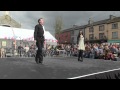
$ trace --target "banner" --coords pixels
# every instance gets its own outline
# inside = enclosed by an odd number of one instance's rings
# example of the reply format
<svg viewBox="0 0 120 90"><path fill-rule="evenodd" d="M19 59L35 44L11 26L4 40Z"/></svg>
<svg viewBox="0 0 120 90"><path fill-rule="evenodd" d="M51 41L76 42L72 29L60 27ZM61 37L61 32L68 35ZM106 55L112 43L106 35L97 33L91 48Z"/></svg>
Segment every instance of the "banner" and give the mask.
<svg viewBox="0 0 120 90"><path fill-rule="evenodd" d="M2 46L6 47L4 46L6 46L6 41L2 41Z"/></svg>

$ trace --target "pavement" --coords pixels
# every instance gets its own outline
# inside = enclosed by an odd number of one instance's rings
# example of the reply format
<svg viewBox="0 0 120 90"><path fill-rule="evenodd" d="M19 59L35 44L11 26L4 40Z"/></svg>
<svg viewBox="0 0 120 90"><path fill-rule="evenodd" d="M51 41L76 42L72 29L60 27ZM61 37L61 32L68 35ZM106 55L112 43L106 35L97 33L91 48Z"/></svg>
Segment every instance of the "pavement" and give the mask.
<svg viewBox="0 0 120 90"><path fill-rule="evenodd" d="M36 64L36 61L35 63L34 58L5 58L1 59L0 57L0 79L66 79L76 77L93 73L100 72L104 71L109 70L120 68L120 60L118 61L105 60L99 59L91 59L85 58L83 62L78 62L76 57L45 57L44 60L43 65L41 64Z"/></svg>

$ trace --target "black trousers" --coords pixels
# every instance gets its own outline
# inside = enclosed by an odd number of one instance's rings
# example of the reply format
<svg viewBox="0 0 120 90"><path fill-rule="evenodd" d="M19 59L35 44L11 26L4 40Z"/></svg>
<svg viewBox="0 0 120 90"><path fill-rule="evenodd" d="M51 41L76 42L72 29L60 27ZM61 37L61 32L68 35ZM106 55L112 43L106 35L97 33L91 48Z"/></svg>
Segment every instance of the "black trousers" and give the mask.
<svg viewBox="0 0 120 90"><path fill-rule="evenodd" d="M36 42L36 45L38 48L36 55L35 60L39 60L39 62L40 64L43 60L43 53L42 48L44 48L44 41L40 40Z"/></svg>
<svg viewBox="0 0 120 90"><path fill-rule="evenodd" d="M22 54L22 50L20 49L19 48L18 52L21 58Z"/></svg>
<svg viewBox="0 0 120 90"><path fill-rule="evenodd" d="M83 50L79 50L78 56L79 60L80 58L83 59Z"/></svg>

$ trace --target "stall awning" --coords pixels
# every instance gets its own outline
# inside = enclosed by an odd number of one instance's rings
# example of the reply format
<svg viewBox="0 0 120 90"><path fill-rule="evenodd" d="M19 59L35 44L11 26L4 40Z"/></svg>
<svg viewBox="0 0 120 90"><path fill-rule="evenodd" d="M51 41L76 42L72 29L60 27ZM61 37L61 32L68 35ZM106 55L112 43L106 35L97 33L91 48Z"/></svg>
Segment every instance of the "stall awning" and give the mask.
<svg viewBox="0 0 120 90"><path fill-rule="evenodd" d="M120 43L120 40L108 40L108 43Z"/></svg>

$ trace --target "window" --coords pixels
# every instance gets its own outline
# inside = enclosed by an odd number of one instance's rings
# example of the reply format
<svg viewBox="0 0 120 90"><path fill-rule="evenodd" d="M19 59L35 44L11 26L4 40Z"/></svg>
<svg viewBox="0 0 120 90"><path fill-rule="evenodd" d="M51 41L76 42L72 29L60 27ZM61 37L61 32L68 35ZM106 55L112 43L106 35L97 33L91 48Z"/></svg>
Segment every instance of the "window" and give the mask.
<svg viewBox="0 0 120 90"><path fill-rule="evenodd" d="M90 34L89 37L90 40L93 40L94 38L94 34Z"/></svg>
<svg viewBox="0 0 120 90"><path fill-rule="evenodd" d="M74 35L74 31L70 32L73 34L71 35Z"/></svg>
<svg viewBox="0 0 120 90"><path fill-rule="evenodd" d="M112 32L112 38L114 39L118 38L118 32Z"/></svg>
<svg viewBox="0 0 120 90"><path fill-rule="evenodd" d="M112 29L118 29L118 23L114 23L113 25L112 23Z"/></svg>
<svg viewBox="0 0 120 90"><path fill-rule="evenodd" d="M104 39L104 33L99 33L99 39Z"/></svg>
<svg viewBox="0 0 120 90"><path fill-rule="evenodd" d="M94 32L94 28L92 27L90 27L89 30L89 32Z"/></svg>
<svg viewBox="0 0 120 90"><path fill-rule="evenodd" d="M74 37L71 38L72 44L74 41Z"/></svg>
<svg viewBox="0 0 120 90"><path fill-rule="evenodd" d="M66 37L67 39L68 35L67 33L65 37Z"/></svg>
<svg viewBox="0 0 120 90"><path fill-rule="evenodd" d="M99 31L104 31L104 25L100 25L102 26L99 26Z"/></svg>

